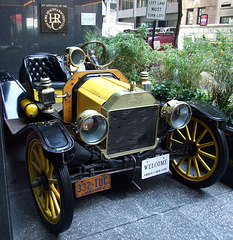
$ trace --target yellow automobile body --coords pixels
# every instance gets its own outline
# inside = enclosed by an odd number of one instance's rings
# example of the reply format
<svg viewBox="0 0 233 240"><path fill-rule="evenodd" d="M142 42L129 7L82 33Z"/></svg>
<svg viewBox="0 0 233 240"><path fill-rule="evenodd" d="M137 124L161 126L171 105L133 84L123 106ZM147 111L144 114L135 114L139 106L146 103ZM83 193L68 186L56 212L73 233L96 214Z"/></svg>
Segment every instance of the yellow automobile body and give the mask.
<svg viewBox="0 0 233 240"><path fill-rule="evenodd" d="M136 87L129 84L127 79L118 70L104 70L106 71L86 72L78 72L73 75L64 86L63 95L68 96L64 99L63 106L63 116L64 122L68 123L75 122L81 113L89 109L94 110L103 115L106 119L110 128L107 135L106 140L97 146L100 151L104 154L106 158L117 157L124 155L146 150L155 149L157 142L157 128L159 109L160 108L158 103L150 93L142 89ZM120 142L114 151L110 146L112 139L118 135L118 137L124 139L123 135L131 133L130 132L131 119L136 122L135 119L137 120L137 126L139 129L141 124L148 124L148 128L143 133L134 128L135 134L136 137L147 134L152 130L153 134L149 142L143 140L139 143L135 144L135 139L130 143L134 145L127 149L120 150L119 144L126 144L127 140L121 143ZM118 127L127 129L127 133L123 131L119 131L119 133L114 135L114 129L112 117L113 114L118 114ZM129 111L133 116L134 120L130 116L127 120L121 119L121 114L124 114L124 110L126 114ZM148 119L139 113L141 113L148 111ZM76 102L75 107L71 102ZM139 134L136 134L137 130Z"/></svg>

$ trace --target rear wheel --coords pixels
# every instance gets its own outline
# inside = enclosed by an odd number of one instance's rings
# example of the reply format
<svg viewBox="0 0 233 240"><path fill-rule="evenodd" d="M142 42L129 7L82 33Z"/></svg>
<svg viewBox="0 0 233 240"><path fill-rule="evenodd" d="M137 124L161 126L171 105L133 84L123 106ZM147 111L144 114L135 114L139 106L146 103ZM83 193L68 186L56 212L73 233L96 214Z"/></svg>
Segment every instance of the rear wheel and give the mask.
<svg viewBox="0 0 233 240"><path fill-rule="evenodd" d="M54 166L52 162L47 159L44 155L42 145L40 140L34 132L31 132L27 139L26 148L27 162L28 172L30 183L31 189L40 215L45 225L49 229L53 232L58 233L62 232L68 229L71 224L73 217L73 193L68 170L66 166L58 167Z"/></svg>
<svg viewBox="0 0 233 240"><path fill-rule="evenodd" d="M181 153L185 151L186 155L176 158L171 161L170 167L171 171L175 177L187 184L193 187L200 188L207 187L213 184L221 178L225 171L227 166L228 160L228 151L226 139L223 131L219 129L214 125L209 122L204 118L196 117L192 117L192 118L188 125L184 128L180 130L175 130L174 132L170 133L167 139L167 146L171 148L173 153Z"/></svg>

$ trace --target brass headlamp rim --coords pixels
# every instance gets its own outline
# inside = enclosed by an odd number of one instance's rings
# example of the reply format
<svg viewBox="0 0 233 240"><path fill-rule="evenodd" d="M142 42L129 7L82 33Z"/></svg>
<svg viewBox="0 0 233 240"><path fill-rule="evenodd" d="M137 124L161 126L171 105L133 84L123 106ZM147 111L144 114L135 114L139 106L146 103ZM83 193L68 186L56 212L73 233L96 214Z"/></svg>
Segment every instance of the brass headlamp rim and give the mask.
<svg viewBox="0 0 233 240"><path fill-rule="evenodd" d="M84 64L86 60L86 55L85 53L81 48L77 47L67 47L66 50L67 54L66 52L67 56L67 65L72 65L74 67L78 68ZM84 58L81 64L78 64L78 65L74 63L72 59L72 55L75 51L79 51L83 54Z"/></svg>
<svg viewBox="0 0 233 240"><path fill-rule="evenodd" d="M86 110L79 114L79 115L77 119L78 134L81 140L86 143L90 145L96 145L102 142L107 136L109 128L108 122L105 116L94 110ZM86 141L84 137L83 139L81 128L82 130L83 124L87 119L92 117L96 117L97 116L101 117L105 120L107 129L106 130L105 134L98 140L100 141L90 142Z"/></svg>
<svg viewBox="0 0 233 240"><path fill-rule="evenodd" d="M185 127L189 122L191 118L192 113L191 108L189 104L183 101L173 100L171 100L166 103L165 103L161 109L161 117L165 119L170 126L176 129L180 129ZM189 117L185 124L179 127L174 126L173 122L172 121L172 117L174 112L178 106L183 105L184 105L188 107L189 111Z"/></svg>

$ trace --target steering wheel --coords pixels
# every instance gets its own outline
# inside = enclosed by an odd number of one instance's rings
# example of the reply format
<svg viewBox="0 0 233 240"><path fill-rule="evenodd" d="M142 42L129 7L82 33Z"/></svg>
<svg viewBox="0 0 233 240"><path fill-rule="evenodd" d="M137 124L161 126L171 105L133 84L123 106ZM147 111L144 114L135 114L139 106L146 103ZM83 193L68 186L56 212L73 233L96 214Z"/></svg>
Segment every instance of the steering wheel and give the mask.
<svg viewBox="0 0 233 240"><path fill-rule="evenodd" d="M82 46L79 48L84 49L86 46L95 44L98 46L95 46L93 50L98 47L99 44L102 48L102 53L100 57L97 58L102 59L106 51L105 45L101 42L99 41L91 41L89 42L88 42L82 45ZM91 49L86 50L88 51Z"/></svg>
<svg viewBox="0 0 233 240"><path fill-rule="evenodd" d="M91 41L86 43L81 46L81 49L83 49L87 46L89 45L96 44L97 46L93 49L92 50L92 54L94 54L98 59L102 59L106 51L105 45L102 42L98 41ZM117 55L117 50L116 50L114 58L108 63L103 65L98 64L94 62L91 58L93 57L89 55L89 53L90 49L89 48L86 52L87 57L91 64L98 68L102 69L103 68L108 66L116 59ZM97 47L99 44L102 48L102 53L100 57L96 56L94 52L94 49L97 48Z"/></svg>

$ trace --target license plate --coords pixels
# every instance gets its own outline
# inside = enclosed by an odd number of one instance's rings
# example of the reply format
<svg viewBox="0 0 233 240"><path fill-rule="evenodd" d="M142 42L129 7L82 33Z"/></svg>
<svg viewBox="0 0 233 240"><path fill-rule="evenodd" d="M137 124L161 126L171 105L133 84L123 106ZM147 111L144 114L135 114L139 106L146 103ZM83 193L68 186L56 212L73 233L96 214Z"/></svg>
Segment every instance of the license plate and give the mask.
<svg viewBox="0 0 233 240"><path fill-rule="evenodd" d="M169 171L169 154L165 154L165 155L158 156L153 158L149 158L142 161L142 165L141 174L142 179L144 179L158 175Z"/></svg>
<svg viewBox="0 0 233 240"><path fill-rule="evenodd" d="M110 174L108 173L104 174L103 174L95 176L75 182L75 193L77 198L80 197L94 193L109 189L111 188L111 181Z"/></svg>

